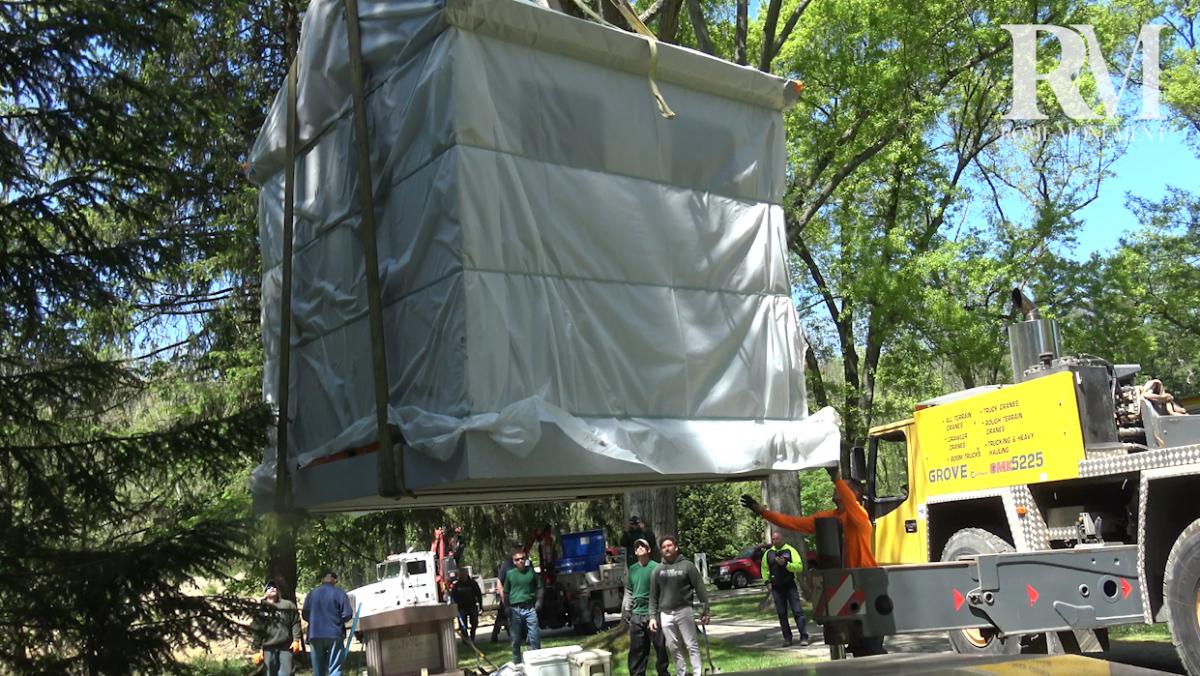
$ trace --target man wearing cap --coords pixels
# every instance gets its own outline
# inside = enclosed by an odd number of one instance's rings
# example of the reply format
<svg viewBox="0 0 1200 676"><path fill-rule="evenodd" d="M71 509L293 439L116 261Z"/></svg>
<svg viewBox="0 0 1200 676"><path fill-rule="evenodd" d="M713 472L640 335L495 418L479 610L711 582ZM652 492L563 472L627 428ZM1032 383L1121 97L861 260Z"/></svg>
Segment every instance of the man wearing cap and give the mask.
<svg viewBox="0 0 1200 676"><path fill-rule="evenodd" d="M648 540L640 537L632 543L637 560L628 568L622 610L622 619L629 624L630 646L628 660L628 669L630 676L645 676L649 651L652 644L655 651L657 676L667 676L669 661L662 632L650 632L649 627L650 616L649 605L651 578L658 563L650 558L651 546Z"/></svg>
<svg viewBox="0 0 1200 676"><path fill-rule="evenodd" d="M518 551L511 556L515 567L507 572L504 581L504 595L510 609L509 630L514 665L522 663L521 644L527 637L529 649L534 650L540 649L540 632L538 615L541 609L544 589L541 577L537 575L529 564L528 555L523 551Z"/></svg>
<svg viewBox="0 0 1200 676"><path fill-rule="evenodd" d="M264 586L264 594L261 600L261 608L254 618L252 624L255 635L261 638L261 651L255 655L254 662L256 666L265 662L267 676L292 676L294 669L292 653L298 653L301 649L301 631L300 618L295 602L280 598L278 584L273 580L268 580Z"/></svg>
<svg viewBox="0 0 1200 676"><path fill-rule="evenodd" d="M637 561L634 544L637 539L644 539L651 544L650 558L656 561L659 557L659 552L654 534L642 521L638 516L634 515L629 517L627 529L623 535L621 545L626 550L626 565L631 566Z"/></svg>
<svg viewBox="0 0 1200 676"><path fill-rule="evenodd" d="M345 656L343 642L345 631L345 623L353 618L349 596L337 586L338 577L335 571L328 570L323 573L323 583L309 593L305 599L302 614L308 625L308 640L311 650L313 676L341 676L341 667Z"/></svg>

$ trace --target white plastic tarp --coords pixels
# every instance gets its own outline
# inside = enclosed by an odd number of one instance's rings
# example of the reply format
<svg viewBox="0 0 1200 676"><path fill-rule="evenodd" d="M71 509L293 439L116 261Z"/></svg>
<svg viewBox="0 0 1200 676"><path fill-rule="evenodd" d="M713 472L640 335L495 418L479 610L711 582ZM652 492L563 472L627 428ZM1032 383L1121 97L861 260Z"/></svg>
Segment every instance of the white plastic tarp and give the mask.
<svg viewBox="0 0 1200 676"><path fill-rule="evenodd" d="M837 460L837 420L831 409L807 418L802 371L804 344L791 300L783 222L784 132L781 112L795 95L785 81L677 47L658 45L656 84L678 116L664 120L649 92L650 49L645 39L512 0L360 0L369 129L390 399L388 418L405 440L406 487L427 496L484 490L507 494L583 485L611 487L825 465ZM345 20L338 0L313 0L305 17L298 56L299 154L297 158L289 413L289 464L296 472L296 504L314 509L377 507L374 462L327 461L331 455L368 445L377 437ZM266 398L277 402L286 102L281 92L250 155L251 178L260 184ZM274 471L274 448L255 473L258 496L269 494Z"/></svg>

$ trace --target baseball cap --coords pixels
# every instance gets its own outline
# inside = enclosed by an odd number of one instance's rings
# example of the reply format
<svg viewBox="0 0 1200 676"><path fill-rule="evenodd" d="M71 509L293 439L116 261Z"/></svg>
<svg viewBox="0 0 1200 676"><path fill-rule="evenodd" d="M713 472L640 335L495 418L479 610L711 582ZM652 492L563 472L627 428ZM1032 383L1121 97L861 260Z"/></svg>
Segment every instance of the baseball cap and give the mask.
<svg viewBox="0 0 1200 676"><path fill-rule="evenodd" d="M652 547L648 540L641 538L637 538L634 543L634 547L635 549L640 545L652 550Z"/></svg>

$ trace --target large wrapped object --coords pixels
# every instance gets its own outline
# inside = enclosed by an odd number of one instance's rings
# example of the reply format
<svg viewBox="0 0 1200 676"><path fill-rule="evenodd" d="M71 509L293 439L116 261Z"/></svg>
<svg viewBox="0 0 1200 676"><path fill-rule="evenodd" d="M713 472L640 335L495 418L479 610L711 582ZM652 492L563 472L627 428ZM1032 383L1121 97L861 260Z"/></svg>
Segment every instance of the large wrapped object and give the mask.
<svg viewBox="0 0 1200 676"><path fill-rule="evenodd" d="M837 458L838 432L832 410L808 418L802 377L804 344L791 300L782 211L785 154L782 112L796 95L788 82L681 48L657 44L654 80L677 117L664 119L650 93L651 45L643 38L513 0L361 0L360 10L390 404L387 416L403 441L404 502L441 504L584 496L644 485L744 476L828 464ZM295 505L315 511L368 509L398 504L377 494L377 453L366 452L377 437L345 15L338 0L313 0L305 16L298 56L298 119L288 451ZM277 402L286 115L285 92L279 94L251 153L250 176L260 187L266 399ZM274 489L274 449L269 449L252 482L261 506Z"/></svg>

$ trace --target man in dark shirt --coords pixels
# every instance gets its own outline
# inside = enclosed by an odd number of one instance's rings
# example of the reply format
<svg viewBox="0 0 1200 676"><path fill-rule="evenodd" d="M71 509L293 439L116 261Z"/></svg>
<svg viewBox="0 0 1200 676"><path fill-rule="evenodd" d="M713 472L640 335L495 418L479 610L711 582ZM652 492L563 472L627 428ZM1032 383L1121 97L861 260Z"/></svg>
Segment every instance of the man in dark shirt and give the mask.
<svg viewBox="0 0 1200 676"><path fill-rule="evenodd" d="M353 618L349 596L336 586L338 577L336 572L328 570L324 572L322 584L310 592L305 598L302 614L308 625L308 640L311 650L313 676L341 676L341 667L345 656L343 642L345 631L345 623Z"/></svg>
<svg viewBox="0 0 1200 676"><path fill-rule="evenodd" d="M267 676L291 676L294 672L293 654L301 651L301 632L300 617L294 602L280 598L278 585L274 580L270 580L265 584L260 613L254 617L252 625L255 634L261 638L261 652L255 655L255 664L266 663L265 667Z"/></svg>
<svg viewBox="0 0 1200 676"><path fill-rule="evenodd" d="M510 609L509 630L514 664L522 664L521 643L528 636L528 648L535 650L540 649L540 633L538 616L541 606L544 590L541 577L534 572L524 551L519 551L513 555L514 568L508 571L504 579L504 593Z"/></svg>
<svg viewBox="0 0 1200 676"><path fill-rule="evenodd" d="M482 592L478 584L468 575L455 575L451 578L452 584L450 595L457 607L459 626L464 637L468 637L470 642L474 643L482 601Z"/></svg>
<svg viewBox="0 0 1200 676"><path fill-rule="evenodd" d="M781 531L773 530L771 536L771 547L764 552L761 564L761 569L773 600L782 631L785 647L790 646L793 638L788 611L794 616L800 638L801 645L806 646L809 642L809 637L806 631L806 619L802 609L800 595L795 575L803 569L800 554L793 546L784 541Z"/></svg>
<svg viewBox="0 0 1200 676"><path fill-rule="evenodd" d="M667 649L675 658L677 676L688 672L689 659L693 676L698 676L703 673L699 644L699 634L692 606L694 600L698 598L701 605L701 624L707 624L710 618L706 590L698 569L690 560L679 556L676 538L672 535L666 535L659 540L664 561L652 572L649 602L650 631L663 631Z"/></svg>
<svg viewBox="0 0 1200 676"><path fill-rule="evenodd" d="M504 592L504 582L507 572L515 567L512 556L523 550L517 543L511 543L509 550L511 554L498 565L496 593L498 598L498 606L492 632L492 641L497 643L500 629L509 630L509 610Z"/></svg>

